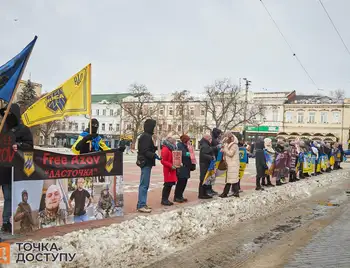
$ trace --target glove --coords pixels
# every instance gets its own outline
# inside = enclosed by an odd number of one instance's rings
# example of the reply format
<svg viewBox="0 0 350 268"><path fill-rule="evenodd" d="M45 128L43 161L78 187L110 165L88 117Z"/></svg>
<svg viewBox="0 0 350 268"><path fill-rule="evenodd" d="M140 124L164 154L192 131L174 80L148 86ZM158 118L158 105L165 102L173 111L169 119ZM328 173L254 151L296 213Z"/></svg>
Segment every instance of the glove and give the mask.
<svg viewBox="0 0 350 268"><path fill-rule="evenodd" d="M161 158L156 154L155 155L155 159L159 160L160 162Z"/></svg>
<svg viewBox="0 0 350 268"><path fill-rule="evenodd" d="M189 157L190 157L190 153L188 152L186 152L186 156Z"/></svg>

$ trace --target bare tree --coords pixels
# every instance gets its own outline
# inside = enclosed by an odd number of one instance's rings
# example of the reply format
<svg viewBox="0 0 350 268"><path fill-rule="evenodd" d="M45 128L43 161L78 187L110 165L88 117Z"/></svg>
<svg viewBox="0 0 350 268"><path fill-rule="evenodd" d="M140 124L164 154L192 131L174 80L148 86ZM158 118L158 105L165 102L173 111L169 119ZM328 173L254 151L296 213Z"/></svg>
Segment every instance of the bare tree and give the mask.
<svg viewBox="0 0 350 268"><path fill-rule="evenodd" d="M133 98L133 101L126 101L120 100L118 101L121 107L125 114L124 121L128 121L128 127L125 132L132 134L132 141L134 145L138 136L142 131L143 123L147 118L151 118L157 113L158 109L158 103L153 101L153 97L145 85L141 84L132 84L129 89L130 93Z"/></svg>
<svg viewBox="0 0 350 268"><path fill-rule="evenodd" d="M345 99L345 90L341 89L338 89L330 91L330 93L331 97L332 97L338 101L341 101Z"/></svg>
<svg viewBox="0 0 350 268"><path fill-rule="evenodd" d="M58 130L61 121L53 121L43 124L40 125L40 129L39 130L41 135L43 136L44 140L44 146L48 145L48 141L52 134L56 132Z"/></svg>
<svg viewBox="0 0 350 268"><path fill-rule="evenodd" d="M247 109L246 109L244 90L233 84L227 78L222 80L218 80L212 85L205 87L205 97L207 101L205 108L209 118L211 117L213 123L216 128L219 128L224 131L231 130L244 123L251 124L257 116L262 114L263 110L263 106L259 103L248 103ZM209 119L205 127L210 129L211 125ZM246 110L246 120L244 120L245 112Z"/></svg>

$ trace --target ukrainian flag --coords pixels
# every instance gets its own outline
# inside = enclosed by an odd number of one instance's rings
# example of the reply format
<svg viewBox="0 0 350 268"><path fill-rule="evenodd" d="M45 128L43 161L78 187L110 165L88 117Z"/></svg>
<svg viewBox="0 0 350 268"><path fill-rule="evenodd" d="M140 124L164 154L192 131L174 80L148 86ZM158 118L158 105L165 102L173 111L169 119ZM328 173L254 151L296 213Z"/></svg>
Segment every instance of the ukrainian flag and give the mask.
<svg viewBox="0 0 350 268"><path fill-rule="evenodd" d="M37 39L36 35L35 38L17 55L5 64L0 67L0 99L1 99L7 102L10 102L18 83L21 78L27 62L29 58Z"/></svg>
<svg viewBox="0 0 350 268"><path fill-rule="evenodd" d="M208 183L209 176L210 177L214 176L217 177L221 177L225 176L227 171L223 171L219 170L218 169L220 163L223 158L223 153L220 151L219 150L216 160L212 160L210 164L204 179L203 184L203 185Z"/></svg>

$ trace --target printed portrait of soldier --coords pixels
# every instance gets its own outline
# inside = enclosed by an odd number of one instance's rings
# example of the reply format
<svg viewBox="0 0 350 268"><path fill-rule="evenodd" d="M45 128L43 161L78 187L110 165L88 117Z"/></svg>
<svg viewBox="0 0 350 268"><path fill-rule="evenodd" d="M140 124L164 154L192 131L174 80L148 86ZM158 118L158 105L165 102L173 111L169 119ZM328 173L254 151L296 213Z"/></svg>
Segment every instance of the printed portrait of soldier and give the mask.
<svg viewBox="0 0 350 268"><path fill-rule="evenodd" d="M22 202L19 203L16 211L14 217L14 221L16 222L20 222L20 233L28 233L33 231L34 221L33 222L32 211L31 207L28 203L28 192L24 189L21 194L22 196Z"/></svg>
<svg viewBox="0 0 350 268"><path fill-rule="evenodd" d="M39 224L39 228L44 228L56 226L63 225L67 223L67 209L60 206L62 199L62 194L59 187L57 185L53 184L48 187L46 192L45 199L45 206L44 210L40 211L38 215Z"/></svg>

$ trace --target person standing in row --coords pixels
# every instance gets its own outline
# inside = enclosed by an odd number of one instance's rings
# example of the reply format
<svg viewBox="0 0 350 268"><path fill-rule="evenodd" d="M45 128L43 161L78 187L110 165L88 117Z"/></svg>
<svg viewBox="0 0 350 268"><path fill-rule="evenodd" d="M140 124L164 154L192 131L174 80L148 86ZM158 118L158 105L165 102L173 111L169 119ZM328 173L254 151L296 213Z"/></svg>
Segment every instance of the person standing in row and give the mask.
<svg viewBox="0 0 350 268"><path fill-rule="evenodd" d="M211 146L212 139L211 135L207 134L205 134L201 140L200 143L200 152L199 156L200 168L200 178L199 187L198 198L201 199L209 199L213 197L207 193L209 192L207 191L209 187L206 185L202 185L209 167L212 160L215 160L214 152L212 147Z"/></svg>
<svg viewBox="0 0 350 268"><path fill-rule="evenodd" d="M216 128L215 127L212 131L212 137L211 146L213 150L213 155L214 153L215 159L217 157L221 147L221 143L220 140L222 135L222 131L220 129ZM211 196L219 195L218 194L217 192L213 190L213 185L208 185L207 188L207 194ZM213 184L215 184L215 180L214 179Z"/></svg>
<svg viewBox="0 0 350 268"><path fill-rule="evenodd" d="M157 148L153 140L154 130L156 126L156 121L152 119L147 119L144 124L144 131L140 137L138 141L138 147L137 160L136 164L141 168L141 172L139 188L138 196L137 211L144 213L149 213L153 210L147 204L147 197L150 181L152 167L156 166L155 161L156 159L160 160L159 156L156 154Z"/></svg>
<svg viewBox="0 0 350 268"><path fill-rule="evenodd" d="M227 167L226 177L224 190L220 197L225 199L228 195L231 185L235 185L234 190L233 196L239 197L239 190L238 186L239 176L239 169L240 165L239 154L238 139L230 132L226 132L224 135L222 153L223 151L223 159L226 163Z"/></svg>
<svg viewBox="0 0 350 268"><path fill-rule="evenodd" d="M173 151L176 150L176 141L172 136L168 136L164 142L162 147L161 154L161 164L163 165L164 187L163 185L161 204L165 206L170 206L174 204L173 202L169 201L169 197L171 192L172 186L174 186L178 180L177 177L176 172L177 174L176 168L173 164Z"/></svg>
<svg viewBox="0 0 350 268"><path fill-rule="evenodd" d="M268 165L267 167L264 151L264 141L259 139L256 143L255 146L256 150L255 154L256 168L256 189L257 191L261 190L265 190L261 187L261 181L265 178L266 174L267 169L268 171Z"/></svg>
<svg viewBox="0 0 350 268"><path fill-rule="evenodd" d="M183 194L187 185L187 182L190 177L191 170L193 169L193 164L191 158L191 154L189 148L191 146L190 141L190 137L185 134L180 137L181 142L178 142L177 147L182 153L182 165L177 171L178 182L177 182L175 190L174 202L178 202L181 203L189 201L185 198L184 198Z"/></svg>

